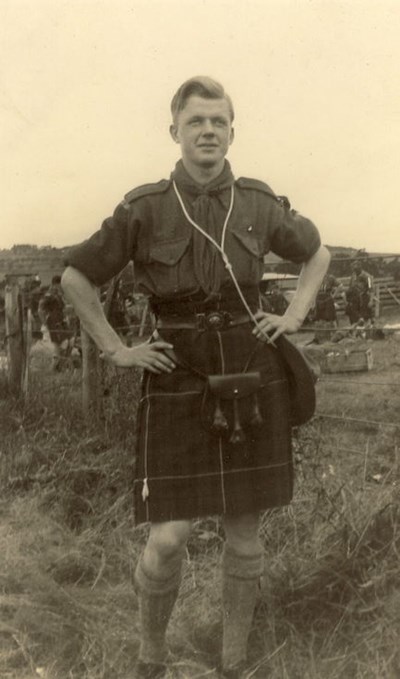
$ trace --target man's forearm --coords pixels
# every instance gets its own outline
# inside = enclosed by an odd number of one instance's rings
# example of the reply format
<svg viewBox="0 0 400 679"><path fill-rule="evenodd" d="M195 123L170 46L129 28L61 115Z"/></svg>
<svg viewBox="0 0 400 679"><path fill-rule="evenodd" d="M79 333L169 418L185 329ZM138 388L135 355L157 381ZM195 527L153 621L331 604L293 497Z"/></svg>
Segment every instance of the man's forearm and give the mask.
<svg viewBox="0 0 400 679"><path fill-rule="evenodd" d="M313 304L317 293L321 285L328 268L330 260L330 255L325 246L321 246L315 254L304 264L300 274L297 288L294 296L290 303L286 313L302 322Z"/></svg>
<svg viewBox="0 0 400 679"><path fill-rule="evenodd" d="M98 295L96 287L81 273L76 269L72 267L67 267L62 277L61 284L66 297L73 306L84 328L92 338L101 351L111 356L122 344L120 338L107 321L101 304Z"/></svg>

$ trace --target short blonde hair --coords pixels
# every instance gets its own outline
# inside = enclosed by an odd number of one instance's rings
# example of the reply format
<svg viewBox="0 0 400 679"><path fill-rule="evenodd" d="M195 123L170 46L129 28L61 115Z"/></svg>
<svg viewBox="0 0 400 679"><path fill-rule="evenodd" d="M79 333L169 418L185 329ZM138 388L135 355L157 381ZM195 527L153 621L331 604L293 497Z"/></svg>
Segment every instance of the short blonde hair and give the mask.
<svg viewBox="0 0 400 679"><path fill-rule="evenodd" d="M208 99L225 99L228 103L231 120L231 123L234 119L234 111L232 101L228 94L225 91L222 85L217 81L207 76L195 76L185 81L179 88L175 94L171 102L171 110L173 122L176 123L179 112L183 110L189 97L195 95Z"/></svg>

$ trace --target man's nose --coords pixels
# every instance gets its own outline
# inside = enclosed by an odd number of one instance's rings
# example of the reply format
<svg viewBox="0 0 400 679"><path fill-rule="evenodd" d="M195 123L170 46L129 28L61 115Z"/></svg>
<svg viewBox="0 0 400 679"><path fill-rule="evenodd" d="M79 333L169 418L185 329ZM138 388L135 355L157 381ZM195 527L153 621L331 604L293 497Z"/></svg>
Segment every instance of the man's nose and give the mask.
<svg viewBox="0 0 400 679"><path fill-rule="evenodd" d="M203 125L202 130L203 134L208 136L210 135L214 135L214 128L213 124L211 120L206 119L206 120L203 121Z"/></svg>

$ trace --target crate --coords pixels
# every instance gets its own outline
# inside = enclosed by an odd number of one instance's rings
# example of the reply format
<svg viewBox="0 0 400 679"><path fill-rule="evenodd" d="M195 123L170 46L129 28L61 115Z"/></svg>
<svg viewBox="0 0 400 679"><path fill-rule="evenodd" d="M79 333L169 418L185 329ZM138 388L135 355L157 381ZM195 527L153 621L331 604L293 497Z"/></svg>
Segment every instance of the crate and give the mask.
<svg viewBox="0 0 400 679"><path fill-rule="evenodd" d="M372 369L373 365L373 354L371 348L360 348L347 346L343 347L337 345L333 347L325 348L325 358L322 372L329 373L353 372L360 371L368 371Z"/></svg>

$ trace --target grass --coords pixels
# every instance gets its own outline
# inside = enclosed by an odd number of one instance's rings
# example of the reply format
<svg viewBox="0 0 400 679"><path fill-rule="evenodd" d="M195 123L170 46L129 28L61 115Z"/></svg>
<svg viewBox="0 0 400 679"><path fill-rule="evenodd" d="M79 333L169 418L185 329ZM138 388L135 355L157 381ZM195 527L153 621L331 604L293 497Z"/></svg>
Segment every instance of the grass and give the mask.
<svg viewBox="0 0 400 679"><path fill-rule="evenodd" d="M103 377L103 397L107 405L100 424L85 421L80 410L79 374L71 372L37 377L25 404L11 399L3 383L1 404L0 511L0 679L128 679L137 654L139 640L136 597L132 585L134 567L147 535L147 526L134 527L131 506L135 438L133 408L140 387L137 375L108 370ZM399 344L393 338L372 343L376 367L370 373L324 376L318 386L318 411L353 419L346 421L318 417L295 433L296 492L292 506L264 513L260 535L266 551L266 567L249 646L250 675L259 679L393 679L400 674L400 575L399 428L372 422L396 422L399 409ZM188 545L182 587L170 626L171 662L170 679L211 677L218 658L221 630L219 560L224 537L218 518L197 521Z"/></svg>

